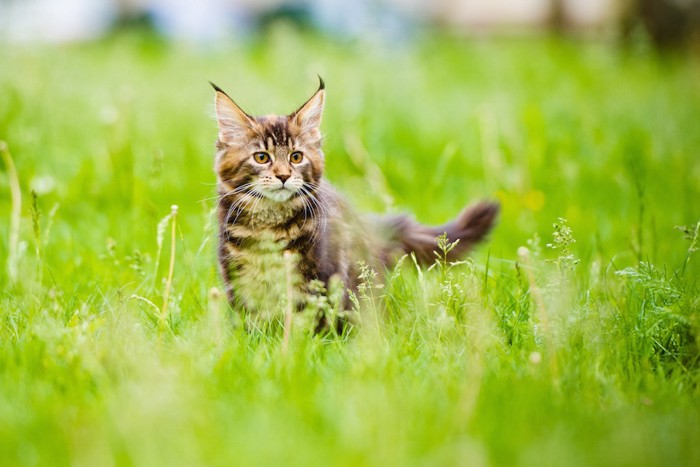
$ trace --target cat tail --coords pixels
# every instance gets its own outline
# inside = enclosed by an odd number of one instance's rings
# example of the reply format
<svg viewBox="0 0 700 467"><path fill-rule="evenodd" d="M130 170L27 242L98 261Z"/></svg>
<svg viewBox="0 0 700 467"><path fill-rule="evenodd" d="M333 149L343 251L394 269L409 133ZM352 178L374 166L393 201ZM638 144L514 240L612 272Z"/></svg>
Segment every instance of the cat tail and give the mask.
<svg viewBox="0 0 700 467"><path fill-rule="evenodd" d="M388 259L398 250L408 254L414 253L419 263L426 265L432 264L436 258L435 252L439 251L437 245L437 237L446 234L450 243L457 242L453 249L447 255L447 261L454 261L470 251L474 246L485 238L494 226L500 210L500 206L497 202L481 201L465 208L457 218L445 224L435 227L423 225L404 215L381 217L381 222L383 229L391 238L389 247L384 258Z"/></svg>

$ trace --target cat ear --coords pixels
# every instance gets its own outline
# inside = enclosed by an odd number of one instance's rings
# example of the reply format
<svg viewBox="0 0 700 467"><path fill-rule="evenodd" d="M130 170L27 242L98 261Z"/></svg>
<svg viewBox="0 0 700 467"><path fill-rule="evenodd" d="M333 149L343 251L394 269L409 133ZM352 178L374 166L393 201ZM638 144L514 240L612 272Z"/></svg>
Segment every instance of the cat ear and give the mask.
<svg viewBox="0 0 700 467"><path fill-rule="evenodd" d="M304 104L300 108L290 115L290 118L293 118L302 129L311 130L315 129L318 130L320 126L325 97L325 85L321 77L319 75L319 88L313 96Z"/></svg>
<svg viewBox="0 0 700 467"><path fill-rule="evenodd" d="M229 143L240 139L245 136L248 131L252 129L255 122L254 118L245 112L221 89L213 83L210 83L216 92L215 103L216 115L219 131L219 140L225 143Z"/></svg>

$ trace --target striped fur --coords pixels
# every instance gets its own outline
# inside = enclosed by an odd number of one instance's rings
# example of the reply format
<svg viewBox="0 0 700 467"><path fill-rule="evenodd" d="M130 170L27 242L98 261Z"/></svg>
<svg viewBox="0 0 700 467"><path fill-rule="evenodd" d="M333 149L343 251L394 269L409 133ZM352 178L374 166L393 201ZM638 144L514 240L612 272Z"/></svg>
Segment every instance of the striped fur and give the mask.
<svg viewBox="0 0 700 467"><path fill-rule="evenodd" d="M390 266L400 254L413 252L425 264L433 262L437 236L445 232L451 241L460 241L451 258L464 254L488 234L498 214L498 204L485 202L467 209L454 221L439 227L426 227L405 216L393 216L370 219L357 215L323 178L324 158L320 126L325 94L322 80L318 91L303 105L290 115L254 117L245 112L216 85L216 111L219 130L215 168L218 183L219 263L230 303L252 312L261 312L274 307L284 295L283 251L294 253L300 307L303 303L305 284L316 278L327 285L332 276L339 278L347 290L354 290L358 284L358 261L362 260L377 271Z"/></svg>

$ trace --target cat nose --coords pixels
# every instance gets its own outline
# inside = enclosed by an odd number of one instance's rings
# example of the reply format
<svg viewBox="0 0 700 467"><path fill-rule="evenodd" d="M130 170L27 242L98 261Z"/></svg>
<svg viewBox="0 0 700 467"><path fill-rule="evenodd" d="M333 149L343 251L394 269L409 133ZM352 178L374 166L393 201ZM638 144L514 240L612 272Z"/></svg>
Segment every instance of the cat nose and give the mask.
<svg viewBox="0 0 700 467"><path fill-rule="evenodd" d="M280 180L281 180L284 185L285 181L289 179L290 177L290 175L288 174L276 174L276 177Z"/></svg>

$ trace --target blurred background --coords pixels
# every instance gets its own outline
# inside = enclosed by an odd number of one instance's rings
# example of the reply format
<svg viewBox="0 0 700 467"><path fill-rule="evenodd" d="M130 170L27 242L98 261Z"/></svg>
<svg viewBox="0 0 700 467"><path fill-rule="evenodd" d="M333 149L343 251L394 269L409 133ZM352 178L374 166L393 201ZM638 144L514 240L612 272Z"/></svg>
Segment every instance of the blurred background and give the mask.
<svg viewBox="0 0 700 467"><path fill-rule="evenodd" d="M598 36L616 35L626 37L644 32L657 46L668 47L683 45L697 38L700 28L700 0L434 0L358 0L351 2L340 0L204 0L196 2L176 0L0 0L0 37L10 41L64 42L91 39L103 36L116 28L132 25L142 25L152 27L165 37L195 41L210 41L228 37L242 37L265 28L277 20L285 20L305 28L318 30L337 38L349 39L376 36L393 39L413 34L419 26L432 26L460 33L527 32L550 30Z"/></svg>
<svg viewBox="0 0 700 467"><path fill-rule="evenodd" d="M53 230L60 253L99 259L108 236L128 252L148 249L155 226L172 204L180 205L184 237L196 244L213 236L204 227L215 198L212 163L215 134L210 80L218 84L252 115L293 111L316 89L318 73L327 81L328 97L324 120L327 178L360 209L379 212L410 211L422 222L438 224L452 217L470 200L489 197L501 200L504 212L490 245L495 255L508 258L534 234L547 239L556 218L565 217L582 237L578 246L585 257L624 257L626 261L683 256L674 226L696 222L700 181L698 113L700 109L700 0L198 0L0 0L0 140L5 140L14 155L27 200L33 189L45 211L60 203L63 220ZM6 177L0 177L0 219L10 208ZM217 281L208 249L201 260Z"/></svg>

